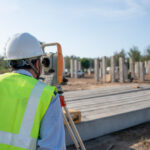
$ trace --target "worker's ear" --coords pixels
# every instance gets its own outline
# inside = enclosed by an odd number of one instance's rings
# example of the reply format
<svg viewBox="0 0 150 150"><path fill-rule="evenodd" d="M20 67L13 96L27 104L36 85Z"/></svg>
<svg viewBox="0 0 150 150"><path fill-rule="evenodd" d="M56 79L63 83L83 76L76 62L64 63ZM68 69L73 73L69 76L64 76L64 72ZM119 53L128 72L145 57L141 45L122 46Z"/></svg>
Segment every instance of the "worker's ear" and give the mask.
<svg viewBox="0 0 150 150"><path fill-rule="evenodd" d="M36 60L35 67L38 72L40 71L40 60Z"/></svg>
<svg viewBox="0 0 150 150"><path fill-rule="evenodd" d="M40 60L37 60L35 64L35 67L37 71L41 74L41 68L42 70Z"/></svg>

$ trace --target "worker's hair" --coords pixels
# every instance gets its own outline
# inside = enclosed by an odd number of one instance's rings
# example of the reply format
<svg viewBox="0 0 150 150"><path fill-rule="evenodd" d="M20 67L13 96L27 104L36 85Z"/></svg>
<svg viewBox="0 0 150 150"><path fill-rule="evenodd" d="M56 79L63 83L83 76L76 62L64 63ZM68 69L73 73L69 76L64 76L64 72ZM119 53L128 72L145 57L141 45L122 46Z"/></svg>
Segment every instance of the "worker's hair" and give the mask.
<svg viewBox="0 0 150 150"><path fill-rule="evenodd" d="M25 59L21 60L13 60L9 61L9 66L10 66L12 70L25 69L32 69L31 65L30 66L27 62L29 61ZM32 64L35 65L36 61L41 59L39 58L34 59L30 60L31 64Z"/></svg>

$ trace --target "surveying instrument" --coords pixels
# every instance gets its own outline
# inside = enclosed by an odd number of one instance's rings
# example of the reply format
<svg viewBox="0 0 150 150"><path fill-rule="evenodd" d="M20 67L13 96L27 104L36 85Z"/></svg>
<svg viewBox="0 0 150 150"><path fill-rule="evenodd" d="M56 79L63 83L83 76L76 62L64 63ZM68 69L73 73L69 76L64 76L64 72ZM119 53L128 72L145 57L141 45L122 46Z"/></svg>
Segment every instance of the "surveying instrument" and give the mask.
<svg viewBox="0 0 150 150"><path fill-rule="evenodd" d="M56 86L59 94L61 106L63 111L64 110L66 114L66 116L63 112L63 116L64 122L73 141L77 150L86 150L81 138L77 129L75 125L68 109L66 105L65 99L63 95L63 91L61 87L61 83L63 82L64 62L63 58L61 45L58 43L50 43L44 44L46 43L41 43L42 48L45 54L45 56L43 56L41 62L42 60L42 73L41 77L44 78L44 83L54 86ZM48 52L50 53L45 53L46 49L47 48L52 46L54 46L57 48L57 52L56 53Z"/></svg>

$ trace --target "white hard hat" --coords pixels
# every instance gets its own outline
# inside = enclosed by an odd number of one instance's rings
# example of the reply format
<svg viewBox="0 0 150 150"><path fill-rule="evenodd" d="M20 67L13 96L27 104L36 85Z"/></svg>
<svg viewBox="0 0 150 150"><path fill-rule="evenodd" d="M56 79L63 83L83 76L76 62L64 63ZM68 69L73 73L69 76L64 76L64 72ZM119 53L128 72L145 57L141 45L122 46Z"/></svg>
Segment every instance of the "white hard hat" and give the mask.
<svg viewBox="0 0 150 150"><path fill-rule="evenodd" d="M8 42L6 46L5 59L6 60L16 60L23 59L32 58L36 57L41 56L44 54L41 48L40 42L33 36L31 34L27 33L19 33L21 34L17 34L12 37Z"/></svg>

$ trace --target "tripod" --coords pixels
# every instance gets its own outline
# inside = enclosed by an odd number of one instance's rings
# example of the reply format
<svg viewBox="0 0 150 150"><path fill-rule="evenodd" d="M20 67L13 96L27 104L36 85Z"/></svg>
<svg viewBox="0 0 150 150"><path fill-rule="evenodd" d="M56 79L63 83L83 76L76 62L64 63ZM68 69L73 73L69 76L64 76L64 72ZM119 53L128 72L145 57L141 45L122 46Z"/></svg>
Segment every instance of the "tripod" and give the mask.
<svg viewBox="0 0 150 150"><path fill-rule="evenodd" d="M58 92L59 94L62 110L63 108L66 113L66 116L63 112L63 117L65 124L72 139L74 143L77 150L86 150L86 149L81 138L77 129L74 123L70 114L66 105L65 99L63 95L63 92L60 86L58 89Z"/></svg>

